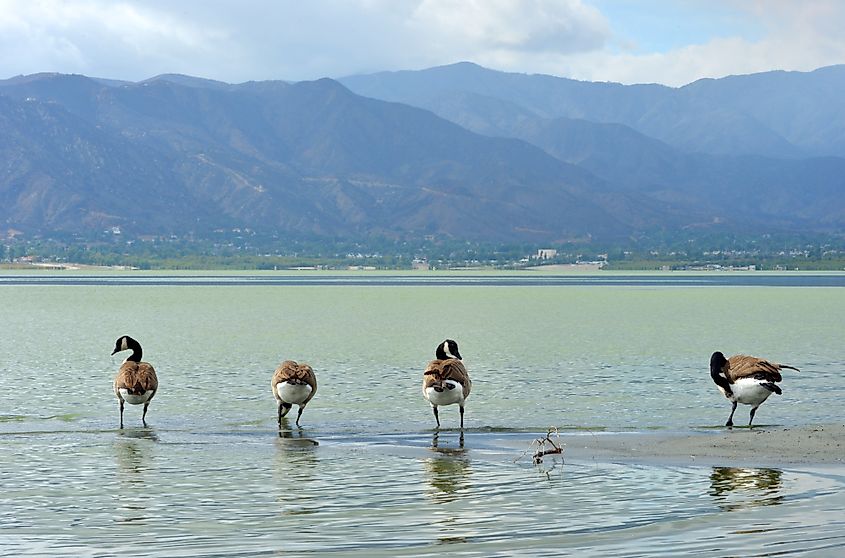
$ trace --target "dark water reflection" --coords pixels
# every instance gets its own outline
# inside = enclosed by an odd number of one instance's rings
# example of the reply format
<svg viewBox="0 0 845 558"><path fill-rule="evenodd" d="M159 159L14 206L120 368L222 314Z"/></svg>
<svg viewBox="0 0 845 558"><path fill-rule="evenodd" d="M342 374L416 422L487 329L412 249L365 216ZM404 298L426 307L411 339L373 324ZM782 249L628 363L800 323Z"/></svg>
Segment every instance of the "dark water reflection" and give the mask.
<svg viewBox="0 0 845 558"><path fill-rule="evenodd" d="M405 436L347 436L308 428L217 431L159 429L104 430L88 433L61 432L2 436L6 451L0 453L0 556L275 556L283 554L324 553L364 556L442 555L444 549L467 556L631 556L726 555L757 555L769 551L783 554L822 551L845 544L843 482L837 475L764 468L656 466L558 460L551 483L529 460L515 461L532 436L527 434L514 441L500 434L467 432L464 444L458 431L418 432ZM737 510L741 510L741 531L736 530Z"/></svg>
<svg viewBox="0 0 845 558"><path fill-rule="evenodd" d="M290 430L286 425L286 419L283 419L282 428L278 433L273 471L273 483L277 501L282 507L282 515L296 516L317 513L320 507L319 479L317 475L320 469L320 461L317 451L320 442L306 436L302 429Z"/></svg>
<svg viewBox="0 0 845 558"><path fill-rule="evenodd" d="M469 506L475 497L471 480L473 473L471 457L464 444L464 433L460 432L456 441L450 435L444 434L442 441L440 432L434 432L428 455L422 460L427 486L425 493L427 498L440 512L432 515L435 519L430 527L435 544L459 544L467 542L465 521L463 511L462 498Z"/></svg>
<svg viewBox="0 0 845 558"><path fill-rule="evenodd" d="M158 441L158 437L153 429L128 429L120 430L114 444L119 473L123 481L130 484L143 482L143 474L150 468L154 443Z"/></svg>
<svg viewBox="0 0 845 558"><path fill-rule="evenodd" d="M780 505L785 498L781 493L783 486L783 472L779 469L768 468L714 467L710 475L710 495L714 498L721 509L725 511L737 511L762 506Z"/></svg>
<svg viewBox="0 0 845 558"><path fill-rule="evenodd" d="M426 492L434 503L442 504L455 501L470 489L471 463L464 445L464 437L462 432L457 446L440 446L439 433L435 433L432 441L430 457L425 458L423 462L427 480L431 489Z"/></svg>
<svg viewBox="0 0 845 558"><path fill-rule="evenodd" d="M154 489L154 458L155 446L159 440L155 430L148 428L129 428L119 430L113 445L117 467L116 472L116 485L113 492L116 504L115 523L144 523L150 516L150 503L149 492Z"/></svg>

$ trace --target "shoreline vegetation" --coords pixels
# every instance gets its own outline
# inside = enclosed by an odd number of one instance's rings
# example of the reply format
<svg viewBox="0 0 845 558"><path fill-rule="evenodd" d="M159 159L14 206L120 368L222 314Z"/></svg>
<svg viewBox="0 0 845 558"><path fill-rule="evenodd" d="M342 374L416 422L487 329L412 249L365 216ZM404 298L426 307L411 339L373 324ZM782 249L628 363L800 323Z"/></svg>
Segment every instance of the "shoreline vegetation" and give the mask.
<svg viewBox="0 0 845 558"><path fill-rule="evenodd" d="M194 272L386 272L425 274L473 272L580 274L600 274L609 272L682 273L781 273L812 272L845 272L845 260L829 260L822 262L804 262L799 266L730 265L693 263L669 265L658 265L646 262L621 264L604 261L581 261L570 263L533 263L516 266L504 266L467 262L462 265L430 265L422 259L409 266L363 265L328 263L299 262L303 265L284 265L264 266L236 260L184 260L163 260L154 264L134 265L130 262L117 264L101 264L74 262L43 261L36 258L21 258L13 261L0 261L0 271L44 272L51 271L63 272L67 271L106 272L122 271L165 272L175 271Z"/></svg>
<svg viewBox="0 0 845 558"><path fill-rule="evenodd" d="M232 229L208 235L166 236L133 235L117 228L97 234L51 237L33 236L18 232L0 234L0 268L91 268L159 270L351 270L358 271L387 270L391 271L470 270L644 271L845 271L845 235L764 234L755 236L727 234L693 234L682 236L664 233L612 242L583 238L548 243L520 242L503 243L430 236L414 239L383 238L349 239L287 238L245 229Z"/></svg>

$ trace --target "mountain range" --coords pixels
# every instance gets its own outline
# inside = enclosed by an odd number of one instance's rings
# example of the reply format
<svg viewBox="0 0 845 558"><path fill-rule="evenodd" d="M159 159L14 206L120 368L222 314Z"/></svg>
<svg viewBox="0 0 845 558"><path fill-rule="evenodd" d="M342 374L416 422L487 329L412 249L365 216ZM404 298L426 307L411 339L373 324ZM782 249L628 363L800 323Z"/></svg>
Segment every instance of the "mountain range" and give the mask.
<svg viewBox="0 0 845 558"><path fill-rule="evenodd" d="M36 233L95 231L114 226L135 234L206 233L216 229L242 227L288 235L345 238L438 236L469 240L558 242L589 238L617 240L648 231L698 229L753 233L793 231L841 232L845 216L845 65L808 72L777 72L699 81L681 88L584 82L555 77L496 72L467 62L427 70L385 73L294 83L271 81L232 84L181 75L163 75L137 83L62 74L38 74L0 80L0 228Z"/></svg>

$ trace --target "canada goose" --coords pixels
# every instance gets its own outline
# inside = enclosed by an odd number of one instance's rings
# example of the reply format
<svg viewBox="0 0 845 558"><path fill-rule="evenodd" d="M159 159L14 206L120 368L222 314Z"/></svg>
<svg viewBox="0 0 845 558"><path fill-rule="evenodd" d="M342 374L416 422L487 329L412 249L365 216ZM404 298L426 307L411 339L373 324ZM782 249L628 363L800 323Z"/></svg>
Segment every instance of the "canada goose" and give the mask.
<svg viewBox="0 0 845 558"><path fill-rule="evenodd" d="M464 426L463 422L465 402L471 391L471 381L462 360L457 344L454 340L448 339L437 346L436 353L436 360L430 361L424 373L422 390L424 397L430 402L439 430L440 426L438 411L438 406L458 403L460 409L461 425L462 431Z"/></svg>
<svg viewBox="0 0 845 558"><path fill-rule="evenodd" d="M298 427L300 418L305 407L315 394L317 389L316 375L310 365L304 363L300 364L291 360L286 360L276 368L271 383L273 394L278 403L278 424L281 429L281 420L290 410L293 404L299 405L296 423Z"/></svg>
<svg viewBox="0 0 845 558"><path fill-rule="evenodd" d="M783 390L775 384L782 381L781 370L786 369L799 370L792 366L774 363L757 357L742 355L734 355L727 360L722 353L717 351L712 354L710 362L710 373L713 380L724 396L732 402L732 411L725 426L732 427L733 423L732 419L738 403L752 406L750 413L749 428L750 428L757 409L772 393L781 394Z"/></svg>
<svg viewBox="0 0 845 558"><path fill-rule="evenodd" d="M125 350L132 350L132 354L122 364L114 380L114 391L119 401L120 415L120 428L123 429L124 402L134 405L144 404L142 422L146 428L145 418L149 404L157 391L158 381L154 368L149 363L141 361L142 355L142 348L139 342L129 336L125 335L116 340L112 355Z"/></svg>

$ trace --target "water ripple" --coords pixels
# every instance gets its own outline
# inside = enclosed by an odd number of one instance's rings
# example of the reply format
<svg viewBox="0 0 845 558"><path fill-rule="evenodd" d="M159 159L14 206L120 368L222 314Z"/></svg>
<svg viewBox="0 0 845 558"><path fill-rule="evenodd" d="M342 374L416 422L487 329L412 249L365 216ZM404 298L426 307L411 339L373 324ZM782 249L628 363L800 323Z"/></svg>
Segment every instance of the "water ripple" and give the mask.
<svg viewBox="0 0 845 558"><path fill-rule="evenodd" d="M581 555L626 555L644 547L654 556L762 549L773 555L827 549L844 544L842 478L781 469L629 466L618 464L559 464L546 475L527 463L514 462L514 450L496 444L496 433L470 433L461 447L456 434L444 433L425 445L422 435L313 439L299 431L257 435L129 429L122 432L64 433L36 436L5 436L0 468L3 556L89 556L127 552L139 556L270 555L280 552L335 552L372 555L437 554L444 544L470 555L562 553L563 548ZM728 517L741 513L742 528L728 528L737 523Z"/></svg>

